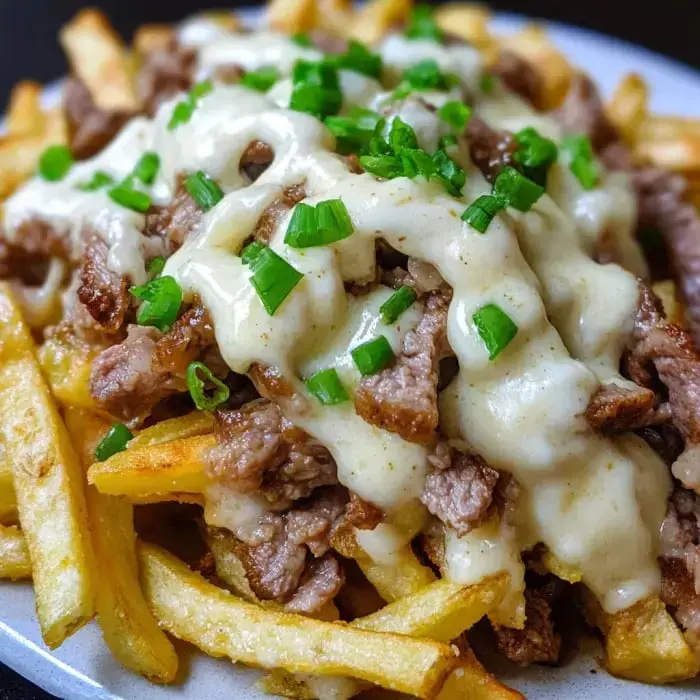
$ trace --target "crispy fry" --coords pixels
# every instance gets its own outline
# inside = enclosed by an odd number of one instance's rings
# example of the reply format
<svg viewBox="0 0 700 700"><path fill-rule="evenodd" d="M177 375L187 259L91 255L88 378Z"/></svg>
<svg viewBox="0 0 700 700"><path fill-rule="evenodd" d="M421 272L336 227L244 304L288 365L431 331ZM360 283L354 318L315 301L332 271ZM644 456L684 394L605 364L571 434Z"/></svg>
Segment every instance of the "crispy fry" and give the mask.
<svg viewBox="0 0 700 700"><path fill-rule="evenodd" d="M450 646L429 641L354 629L341 623L328 623L265 609L238 599L208 583L173 556L152 545L142 545L139 549L144 592L162 627L174 635L193 643L214 656L226 655L233 660L266 668L281 667L293 672L354 676L388 688L430 698L454 663Z"/></svg>
<svg viewBox="0 0 700 700"><path fill-rule="evenodd" d="M315 0L272 0L267 7L267 20L271 28L283 33L292 34L307 31L315 27L317 15L317 8Z"/></svg>
<svg viewBox="0 0 700 700"><path fill-rule="evenodd" d="M318 28L329 31L340 36L345 34L348 27L352 25L354 14L352 4L346 0L318 0L318 9L316 23Z"/></svg>
<svg viewBox="0 0 700 700"><path fill-rule="evenodd" d="M488 25L491 14L486 6L464 3L448 3L438 7L436 11L437 22L442 30L465 40L481 50L489 49L494 44L494 38L489 34Z"/></svg>
<svg viewBox="0 0 700 700"><path fill-rule="evenodd" d="M194 411L186 415L162 421L139 432L128 444L128 449L137 449L185 438L209 434L213 431L215 420L213 414L203 411Z"/></svg>
<svg viewBox="0 0 700 700"><path fill-rule="evenodd" d="M0 525L0 579L23 579L31 577L31 567L24 537L17 527L7 527Z"/></svg>
<svg viewBox="0 0 700 700"><path fill-rule="evenodd" d="M70 62L72 70L87 87L96 105L102 109L131 112L138 109L139 103L132 79L131 65L125 46L106 18L101 12L90 8L81 11L66 25L62 28L59 35L62 46Z"/></svg>
<svg viewBox="0 0 700 700"><path fill-rule="evenodd" d="M20 520L31 558L38 617L46 644L53 649L92 617L94 610L94 586L88 563L91 557L81 469L35 358L33 342L7 286L1 286L0 294L0 428L8 459L12 465Z"/></svg>
<svg viewBox="0 0 700 700"><path fill-rule="evenodd" d="M675 171L695 171L700 170L700 135L686 133L673 138L669 138L664 140L650 139L640 136L636 146L636 154L642 158L657 166Z"/></svg>
<svg viewBox="0 0 700 700"><path fill-rule="evenodd" d="M41 96L42 88L39 83L32 81L21 81L14 86L11 92L6 121L7 132L12 135L19 135L37 133L43 133L46 125L46 116L41 107Z"/></svg>
<svg viewBox="0 0 700 700"><path fill-rule="evenodd" d="M350 32L350 36L366 43L374 44L380 41L382 37L394 27L406 19L412 4L411 0L371 0L357 11Z"/></svg>
<svg viewBox="0 0 700 700"><path fill-rule="evenodd" d="M13 482L12 469L11 465L7 458L5 451L4 444L0 441L0 524L11 524L16 522L17 515L16 506L16 499Z"/></svg>
<svg viewBox="0 0 700 700"><path fill-rule="evenodd" d="M570 583L579 583L582 579L582 575L577 569L561 561L554 555L548 551L543 554L542 561L547 570L559 578Z"/></svg>
<svg viewBox="0 0 700 700"><path fill-rule="evenodd" d="M635 73L626 74L616 89L607 107L607 114L609 119L617 128L625 140L630 146L634 146L638 131L648 112L648 89L643 77Z"/></svg>
<svg viewBox="0 0 700 700"><path fill-rule="evenodd" d="M147 24L139 26L133 36L132 47L135 54L141 58L154 51L167 49L176 39L176 33L173 27L168 24Z"/></svg>

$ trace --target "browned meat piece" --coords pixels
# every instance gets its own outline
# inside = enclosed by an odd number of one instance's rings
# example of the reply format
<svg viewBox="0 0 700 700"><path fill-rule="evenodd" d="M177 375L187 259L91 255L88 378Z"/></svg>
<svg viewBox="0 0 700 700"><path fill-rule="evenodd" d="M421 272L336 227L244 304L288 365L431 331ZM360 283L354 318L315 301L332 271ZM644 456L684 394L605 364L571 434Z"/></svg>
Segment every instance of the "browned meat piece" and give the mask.
<svg viewBox="0 0 700 700"><path fill-rule="evenodd" d="M227 65L220 65L215 68L214 73L214 79L219 82L230 85L238 84L246 72L245 69L238 65L234 64L229 64Z"/></svg>
<svg viewBox="0 0 700 700"><path fill-rule="evenodd" d="M638 434L653 448L669 467L676 461L683 451L684 443L682 436L675 426L671 423L667 423L651 427L646 427L639 430Z"/></svg>
<svg viewBox="0 0 700 700"><path fill-rule="evenodd" d="M696 652L700 654L700 596L696 587L693 583L693 577L689 574L682 559L661 557L659 561L661 568L661 598L664 603L672 608L673 615L683 630L687 641Z"/></svg>
<svg viewBox="0 0 700 700"><path fill-rule="evenodd" d="M681 562L691 580L695 593L700 594L700 496L694 492L677 486L668 502L668 511L661 528L660 547L661 556Z"/></svg>
<svg viewBox="0 0 700 700"><path fill-rule="evenodd" d="M170 247L173 251L180 247L199 222L202 216L202 211L184 187L183 182L185 178L181 177L176 193L171 203L165 206L152 205L146 214L144 230L144 234L148 236L159 236L169 243Z"/></svg>
<svg viewBox="0 0 700 700"><path fill-rule="evenodd" d="M309 496L317 487L337 484L337 468L329 452L319 443L287 421L276 404L263 399L249 403L236 411L217 411L217 443L208 456L207 470L210 477L223 482L240 493L260 492L276 510L288 509L295 500Z"/></svg>
<svg viewBox="0 0 700 700"><path fill-rule="evenodd" d="M147 114L154 115L161 104L179 93L190 89L194 79L196 59L196 54L193 50L178 46L174 39L166 48L156 49L146 55L137 76L137 91Z"/></svg>
<svg viewBox="0 0 700 700"><path fill-rule="evenodd" d="M99 109L95 104L87 87L74 76L67 80L64 91L63 100L69 129L71 150L77 159L86 159L101 151L114 137L122 127L134 115L128 112Z"/></svg>
<svg viewBox="0 0 700 700"><path fill-rule="evenodd" d="M504 167L515 164L514 155L518 148L516 140L510 132L493 129L480 118L472 116L468 123L466 131L470 155L473 161L489 182L493 182Z"/></svg>
<svg viewBox="0 0 700 700"><path fill-rule="evenodd" d="M528 588L525 592L526 606L526 618L525 627L521 630L493 625L499 649L509 660L521 666L527 666L533 663L558 664L561 647L561 637L555 630L553 625L550 595L546 588L540 588L532 589Z"/></svg>
<svg viewBox="0 0 700 700"><path fill-rule="evenodd" d="M363 378L355 397L356 412L370 423L386 430L397 433L407 440L426 444L434 441L438 420L437 394L439 361L445 352L448 303L441 294L433 294L427 298L425 312L417 327L406 335L402 352L392 366L375 375Z"/></svg>
<svg viewBox="0 0 700 700"><path fill-rule="evenodd" d="M59 232L49 223L40 219L32 218L23 222L18 228L12 242L1 241L3 247L2 258L11 261L21 262L27 264L38 259L57 257L64 259L74 258L74 253L71 249L67 235Z"/></svg>
<svg viewBox="0 0 700 700"><path fill-rule="evenodd" d="M272 235L288 211L307 196L304 184L290 186L284 190L282 196L271 204L263 213L253 233L254 238L264 243L268 243Z"/></svg>
<svg viewBox="0 0 700 700"><path fill-rule="evenodd" d="M329 553L320 559L314 560L308 563L298 587L290 599L285 605L285 611L304 614L312 614L318 612L329 602L333 600L343 586L345 579L343 570L337 558L333 554Z"/></svg>
<svg viewBox="0 0 700 700"><path fill-rule="evenodd" d="M201 304L198 303L179 317L171 329L158 341L155 358L160 367L173 374L184 375L189 364L199 357L203 348L207 348L216 344L214 328L207 311Z"/></svg>
<svg viewBox="0 0 700 700"><path fill-rule="evenodd" d="M426 478L421 499L431 513L456 532L460 538L485 521L488 516L499 474L497 470L490 468L481 457L456 451L444 443L440 443L430 461L433 468Z"/></svg>
<svg viewBox="0 0 700 700"><path fill-rule="evenodd" d="M504 50L500 52L497 63L493 66L492 71L504 84L510 90L518 95L531 105L537 106L539 97L542 93L542 78L530 63L511 51Z"/></svg>
<svg viewBox="0 0 700 700"><path fill-rule="evenodd" d="M451 290L436 268L431 264L409 256L404 267L396 267L392 269L381 269L381 279L383 284L397 289L403 286L409 286L414 288L419 298L430 292L441 290L444 295L451 295Z"/></svg>
<svg viewBox="0 0 700 700"><path fill-rule="evenodd" d="M80 302L86 307L90 314L107 333L115 333L120 330L125 322L127 314L131 306L131 300L128 291L128 279L124 276L118 275L108 268L107 262L109 250L103 239L95 237L87 244L80 269L80 285L77 291Z"/></svg>
<svg viewBox="0 0 700 700"><path fill-rule="evenodd" d="M345 514L345 523L354 528L365 530L373 530L384 518L384 514L380 508L362 499L355 494L351 492L350 497Z"/></svg>
<svg viewBox="0 0 700 700"><path fill-rule="evenodd" d="M322 557L329 551L331 539L334 531L346 518L345 514L347 506L347 491L341 487L333 488L322 488L314 492L311 502L303 507L297 506L286 513L287 528L294 542L305 544L315 557Z"/></svg>
<svg viewBox="0 0 700 700"><path fill-rule="evenodd" d="M274 158L274 152L268 144L259 140L254 140L248 146L241 156L240 165L240 171L252 182L256 181L272 162Z"/></svg>
<svg viewBox="0 0 700 700"><path fill-rule="evenodd" d="M591 426L604 432L621 432L637 429L658 423L670 419L670 414L663 407L661 411L656 411L656 394L649 389L642 387L629 388L611 384L600 387L592 397L586 410L586 418Z"/></svg>

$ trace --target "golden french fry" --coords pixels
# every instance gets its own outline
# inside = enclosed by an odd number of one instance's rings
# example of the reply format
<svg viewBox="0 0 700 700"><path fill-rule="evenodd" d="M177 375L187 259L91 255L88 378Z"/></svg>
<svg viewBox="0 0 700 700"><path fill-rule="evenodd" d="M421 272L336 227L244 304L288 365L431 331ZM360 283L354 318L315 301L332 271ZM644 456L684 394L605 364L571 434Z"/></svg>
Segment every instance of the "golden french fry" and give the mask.
<svg viewBox="0 0 700 700"><path fill-rule="evenodd" d="M134 34L132 45L132 49L137 56L142 57L154 51L168 49L176 39L176 33L174 28L168 24L147 24L139 27Z"/></svg>
<svg viewBox="0 0 700 700"><path fill-rule="evenodd" d="M94 615L94 585L89 566L91 551L84 496L82 471L35 357L34 345L7 285L0 288L0 430L8 459L12 465L19 516L31 559L38 617L46 645L53 649Z"/></svg>
<svg viewBox="0 0 700 700"><path fill-rule="evenodd" d="M488 25L491 14L486 6L476 4L460 3L448 3L439 6L436 10L436 18L439 28L448 33L460 37L481 50L488 49L494 42L494 38L489 34Z"/></svg>
<svg viewBox="0 0 700 700"><path fill-rule="evenodd" d="M640 135L636 145L636 154L656 166L675 171L695 171L700 170L700 135L687 133L672 139L661 140L657 139L648 139Z"/></svg>
<svg viewBox="0 0 700 700"><path fill-rule="evenodd" d="M91 528L94 557L94 567L98 582L96 600L98 620L106 643L118 661L127 668L157 683L168 683L174 680L178 667L178 658L173 646L158 626L148 607L140 587L136 554L136 536L133 523L133 506L125 500L101 494L93 487L87 487L86 497ZM98 416L87 411L73 408L66 411L66 424L85 467L94 459L95 449L111 425Z"/></svg>
<svg viewBox="0 0 700 700"><path fill-rule="evenodd" d="M368 44L376 44L394 27L406 20L412 5L412 0L370 0L356 12L354 21L350 29L350 36Z"/></svg>
<svg viewBox="0 0 700 700"><path fill-rule="evenodd" d="M639 127L639 135L640 139L652 141L656 140L660 141L681 139L685 136L692 136L696 137L700 136L700 119L681 117L657 116L648 116Z"/></svg>
<svg viewBox="0 0 700 700"><path fill-rule="evenodd" d="M214 558L217 574L222 581L232 588L235 593L250 602L261 603L250 586L244 566L236 552L236 538L231 532L220 528L209 528L207 536L207 543Z"/></svg>
<svg viewBox="0 0 700 700"><path fill-rule="evenodd" d="M214 10L203 12L203 16L207 19L217 24L227 30L233 32L240 30L243 26L237 16L232 11L225 10L218 11Z"/></svg>
<svg viewBox="0 0 700 700"><path fill-rule="evenodd" d="M191 437L212 433L216 422L213 414L203 411L194 411L184 416L178 417L159 422L139 432L128 444L128 449L137 449Z"/></svg>
<svg viewBox="0 0 700 700"><path fill-rule="evenodd" d="M316 24L318 28L329 31L342 37L347 32L347 28L352 25L354 14L352 4L346 0L318 0L318 8L316 20Z"/></svg>
<svg viewBox="0 0 700 700"><path fill-rule="evenodd" d="M638 130L647 116L648 110L648 89L643 77L635 73L631 73L624 76L614 93L606 109L607 115L629 145L634 146Z"/></svg>
<svg viewBox="0 0 700 700"><path fill-rule="evenodd" d="M4 445L0 440L0 524L11 524L15 522L17 518L16 499L13 482L12 467L6 456Z"/></svg>
<svg viewBox="0 0 700 700"><path fill-rule="evenodd" d="M42 87L39 83L32 81L21 81L14 86L11 92L6 119L7 132L12 135L19 135L37 133L43 133L46 125L46 116L41 106L41 99Z"/></svg>
<svg viewBox="0 0 700 700"><path fill-rule="evenodd" d="M161 626L175 636L195 644L209 654L267 668L281 667L293 672L356 677L381 686L427 698L433 695L455 662L449 646L432 641L355 629L342 623L329 623L267 609L245 602L210 584L173 556L158 547L143 544L139 549L144 592Z"/></svg>
<svg viewBox="0 0 700 700"><path fill-rule="evenodd" d="M0 525L0 579L10 579L15 580L29 578L31 577L31 567L28 553L23 535L17 527L7 527Z"/></svg>
<svg viewBox="0 0 700 700"><path fill-rule="evenodd" d="M131 63L125 46L104 15L96 9L90 8L81 11L67 24L61 30L59 36L73 71L88 89L96 105L102 109L132 112L139 108L139 102L132 78Z"/></svg>
<svg viewBox="0 0 700 700"><path fill-rule="evenodd" d="M542 561L547 570L559 578L570 583L579 583L582 579L582 574L575 568L561 561L554 555L548 551L542 556Z"/></svg>
<svg viewBox="0 0 700 700"><path fill-rule="evenodd" d="M267 20L270 27L280 32L291 34L307 31L315 27L318 11L315 0L272 0L267 7Z"/></svg>

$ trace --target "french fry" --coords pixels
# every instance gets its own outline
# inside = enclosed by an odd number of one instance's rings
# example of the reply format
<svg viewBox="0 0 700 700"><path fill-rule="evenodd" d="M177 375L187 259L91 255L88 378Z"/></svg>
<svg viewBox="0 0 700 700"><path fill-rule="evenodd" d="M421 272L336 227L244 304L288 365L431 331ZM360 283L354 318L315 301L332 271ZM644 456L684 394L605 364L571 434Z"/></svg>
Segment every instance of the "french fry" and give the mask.
<svg viewBox="0 0 700 700"><path fill-rule="evenodd" d="M136 554L136 536L133 523L133 506L125 500L101 494L93 487L87 487L86 497L91 528L94 557L94 567L98 580L96 603L98 619L106 643L116 658L122 665L154 682L166 683L174 681L178 667L178 658L172 644L159 628L148 607L140 587ZM66 424L85 467L93 461L95 449L111 424L86 410L68 409L66 413Z"/></svg>
<svg viewBox="0 0 700 700"><path fill-rule="evenodd" d="M168 49L176 39L176 33L173 27L168 24L147 24L139 26L133 35L132 48L137 57L141 58L155 51Z"/></svg>
<svg viewBox="0 0 700 700"><path fill-rule="evenodd" d="M34 353L34 345L7 286L0 288L0 430L8 459L12 465L19 517L31 559L38 617L45 643L53 649L94 615L94 585L89 567L91 555L81 470L63 424L44 381Z"/></svg>
<svg viewBox="0 0 700 700"><path fill-rule="evenodd" d="M686 133L665 140L639 138L636 145L636 154L654 165L670 170L683 172L700 170L700 135Z"/></svg>
<svg viewBox="0 0 700 700"><path fill-rule="evenodd" d="M486 6L466 3L448 3L439 6L436 10L436 19L439 27L444 31L461 38L481 50L486 50L493 46L494 39L489 32L488 25L491 14Z"/></svg>
<svg viewBox="0 0 700 700"><path fill-rule="evenodd" d="M432 641L361 630L339 623L329 623L266 609L241 600L207 582L170 554L152 545L143 544L139 549L143 587L147 599L162 628L179 638L189 641L213 656L227 656L232 660L266 668L281 667L293 672L356 677L381 686L427 698L434 694L454 664L453 654L449 646Z"/></svg>
<svg viewBox="0 0 700 700"><path fill-rule="evenodd" d="M350 36L368 44L376 44L394 27L406 20L412 5L412 0L370 0L357 11L350 30Z"/></svg>
<svg viewBox="0 0 700 700"><path fill-rule="evenodd" d="M96 105L101 109L131 112L139 109L139 102L133 82L131 63L125 46L104 15L96 9L88 8L78 13L59 33L60 41L71 65L72 70L87 87Z"/></svg>
<svg viewBox="0 0 700 700"><path fill-rule="evenodd" d="M318 28L329 31L340 36L345 34L348 27L352 25L354 14L352 3L345 0L318 0L318 9L316 23Z"/></svg>
<svg viewBox="0 0 700 700"><path fill-rule="evenodd" d="M543 554L542 561L547 570L562 580L571 583L577 583L582 581L582 573L575 568L561 561L554 555L548 551Z"/></svg>
<svg viewBox="0 0 700 700"><path fill-rule="evenodd" d="M136 449L201 435L206 435L212 432L216 422L213 414L203 411L194 411L186 415L162 421L139 432L128 444L128 449Z"/></svg>
<svg viewBox="0 0 700 700"><path fill-rule="evenodd" d="M14 86L11 92L6 119L7 132L12 135L18 135L43 133L46 125L46 116L41 106L41 99L42 87L39 83L32 81L21 81Z"/></svg>
<svg viewBox="0 0 700 700"><path fill-rule="evenodd" d="M16 502L11 465L6 456L4 446L0 441L0 524L11 524L15 522L17 517Z"/></svg>
<svg viewBox="0 0 700 700"><path fill-rule="evenodd" d="M271 28L282 33L291 34L308 31L315 27L318 9L315 0L272 0L267 7L267 21Z"/></svg>
<svg viewBox="0 0 700 700"><path fill-rule="evenodd" d="M21 532L15 527L7 527L0 525L0 579L9 579L13 580L30 578L31 574L31 567L25 541Z"/></svg>
<svg viewBox="0 0 700 700"><path fill-rule="evenodd" d="M647 117L648 109L648 89L643 77L635 73L626 74L616 89L606 109L607 115L629 145L634 146L639 128Z"/></svg>

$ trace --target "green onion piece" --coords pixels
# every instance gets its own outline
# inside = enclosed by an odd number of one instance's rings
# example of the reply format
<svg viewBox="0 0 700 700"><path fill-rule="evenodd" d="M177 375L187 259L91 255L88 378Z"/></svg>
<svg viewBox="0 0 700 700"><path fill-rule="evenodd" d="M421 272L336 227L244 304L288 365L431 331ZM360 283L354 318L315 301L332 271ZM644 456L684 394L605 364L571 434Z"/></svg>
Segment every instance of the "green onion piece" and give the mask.
<svg viewBox="0 0 700 700"><path fill-rule="evenodd" d="M201 170L193 174L188 175L184 182L184 187L200 208L205 212L211 209L223 198L224 194L219 185Z"/></svg>
<svg viewBox="0 0 700 700"><path fill-rule="evenodd" d="M393 360L395 356L392 348L389 342L385 336L381 335L376 338L360 345L351 350L351 355L356 366L363 376L367 376L375 374L387 367Z"/></svg>
<svg viewBox="0 0 700 700"><path fill-rule="evenodd" d="M553 141L540 135L534 128L529 127L520 131L516 136L519 147L515 154L515 160L520 164L522 173L538 184L544 186L546 185L548 169L558 159L558 148Z"/></svg>
<svg viewBox="0 0 700 700"><path fill-rule="evenodd" d="M48 181L54 182L62 180L67 174L71 168L74 162L73 156L71 151L66 145L55 145L47 148L43 151L39 159L38 170L41 177Z"/></svg>
<svg viewBox="0 0 700 700"><path fill-rule="evenodd" d="M213 89L213 84L211 80L205 80L195 85L190 91L186 99L177 103L174 108L167 129L172 130L189 121L200 99L210 93Z"/></svg>
<svg viewBox="0 0 700 700"><path fill-rule="evenodd" d="M240 84L244 86L260 92L266 92L279 80L279 74L276 68L272 67L268 67L246 73L240 80Z"/></svg>
<svg viewBox="0 0 700 700"><path fill-rule="evenodd" d="M445 91L459 84L459 80L455 75L442 73L437 62L433 59L425 59L407 69L402 76L402 82L406 83L411 89L411 91L420 90L436 90Z"/></svg>
<svg viewBox="0 0 700 700"><path fill-rule="evenodd" d="M107 195L115 202L124 207L139 213L144 213L150 208L152 201L149 195L138 190L133 189L126 184L119 184L109 190Z"/></svg>
<svg viewBox="0 0 700 700"><path fill-rule="evenodd" d="M293 42L299 46L307 48L313 47L313 43L308 33L299 32L291 37L292 42Z"/></svg>
<svg viewBox="0 0 700 700"><path fill-rule="evenodd" d="M473 314L473 321L489 353L489 359L494 360L514 338L517 332L518 328L508 315L495 304L488 304Z"/></svg>
<svg viewBox="0 0 700 700"><path fill-rule="evenodd" d="M228 399L230 395L230 391L228 387L216 377L213 374L206 364L199 362L191 362L187 368L186 373L186 380L189 392L197 408L201 410L212 411ZM212 382L215 388L214 393L209 397L205 392L205 382ZM204 380L200 378L200 374L204 376Z"/></svg>
<svg viewBox="0 0 700 700"><path fill-rule="evenodd" d="M369 144L369 155L377 156L378 155L390 155L393 153L392 149L384 135L386 128L386 119L380 118L375 125L373 135Z"/></svg>
<svg viewBox="0 0 700 700"><path fill-rule="evenodd" d="M88 181L78 184L77 188L82 191L87 192L91 192L96 191L110 185L114 184L114 180L111 175L102 171L96 171Z"/></svg>
<svg viewBox="0 0 700 700"><path fill-rule="evenodd" d="M160 157L155 152L146 152L140 159L134 169L132 174L143 183L147 185L153 184L158 172L160 165Z"/></svg>
<svg viewBox="0 0 700 700"><path fill-rule="evenodd" d="M241 260L244 265L249 265L258 255L266 246L258 241L254 241L244 247L241 253Z"/></svg>
<svg viewBox="0 0 700 700"><path fill-rule="evenodd" d="M379 311L384 323L388 325L395 323L398 318L415 302L417 295L414 288L407 286L403 286L392 294L380 307Z"/></svg>
<svg viewBox="0 0 700 700"><path fill-rule="evenodd" d="M484 234L496 214L497 214L505 208L506 204L503 200L493 195L482 195L469 206L462 215L461 219L467 223L473 228L480 233Z"/></svg>
<svg viewBox="0 0 700 700"><path fill-rule="evenodd" d="M507 202L508 206L512 206L519 211L527 213L530 209L544 193L544 188L523 175L512 167L508 166L503 169L494 182L494 194Z"/></svg>
<svg viewBox="0 0 700 700"><path fill-rule="evenodd" d="M443 183L449 194L456 197L460 197L466 182L466 174L462 168L443 150L437 150L432 159L437 171L437 176Z"/></svg>
<svg viewBox="0 0 700 700"><path fill-rule="evenodd" d="M329 368L318 372L311 376L305 383L307 390L319 400L322 405L335 405L349 400L349 397L341 381L337 372L334 368Z"/></svg>
<svg viewBox="0 0 700 700"><path fill-rule="evenodd" d="M424 151L420 149L413 149L403 148L397 153L402 166L402 175L406 177L412 178L420 176L430 179L438 174L437 172L436 165L431 157Z"/></svg>
<svg viewBox="0 0 700 700"><path fill-rule="evenodd" d="M412 127L403 121L400 117L396 116L392 121L388 139L388 143L391 149L395 152L402 148L417 149L418 145L416 134Z"/></svg>
<svg viewBox="0 0 700 700"><path fill-rule="evenodd" d="M212 80L208 79L198 83L194 85L190 91L190 98L195 102L213 91L214 87Z"/></svg>
<svg viewBox="0 0 700 700"><path fill-rule="evenodd" d="M452 146L457 145L457 140L456 135L450 134L442 137L439 142L439 148L444 150Z"/></svg>
<svg viewBox="0 0 700 700"><path fill-rule="evenodd" d="M340 153L346 155L350 153L358 153L367 150L374 133L374 127L370 128L362 128L351 117L329 116L324 121L326 125L336 138L336 150Z"/></svg>
<svg viewBox="0 0 700 700"><path fill-rule="evenodd" d="M479 84L480 89L484 94L489 95L493 93L495 89L496 85L496 77L492 74L486 74L482 75Z"/></svg>
<svg viewBox="0 0 700 700"><path fill-rule="evenodd" d="M370 51L367 46L356 40L350 40L348 49L345 53L335 57L332 60L338 68L356 72L372 78L379 79L382 66L382 61L381 56Z"/></svg>
<svg viewBox="0 0 700 700"><path fill-rule="evenodd" d="M125 425L116 423L112 425L95 449L95 459L100 462L105 461L115 454L125 450L128 442L134 437L130 430Z"/></svg>
<svg viewBox="0 0 700 700"><path fill-rule="evenodd" d="M594 155L590 139L584 135L570 135L565 137L562 143L562 147L568 154L570 158L569 168L576 177L583 188L587 190L593 189L599 181L600 177L600 167L598 162Z"/></svg>
<svg viewBox="0 0 700 700"><path fill-rule="evenodd" d="M166 261L163 256L157 256L148 263L147 270L151 275L156 276L160 275L165 267Z"/></svg>
<svg viewBox="0 0 700 700"><path fill-rule="evenodd" d="M344 203L340 199L322 201L314 207L304 203L299 203L295 208L288 226L284 240L286 244L294 248L304 248L328 245L348 237L353 231L353 225Z"/></svg>
<svg viewBox="0 0 700 700"><path fill-rule="evenodd" d="M277 254L268 247L263 247L249 264L252 274L251 283L255 289L268 314L272 316L294 288L304 276Z"/></svg>
<svg viewBox="0 0 700 700"><path fill-rule="evenodd" d="M443 34L434 17L434 13L433 8L428 5L420 4L413 8L408 20L408 25L404 34L409 38L414 39L427 39L432 40L438 43L442 41Z"/></svg>
<svg viewBox="0 0 700 700"><path fill-rule="evenodd" d="M298 248L307 247L315 244L317 227L316 211L313 206L301 202L296 205L293 212L286 231L284 242L288 245Z"/></svg>
<svg viewBox="0 0 700 700"><path fill-rule="evenodd" d="M365 171L382 178L391 179L404 175L404 168L399 158L395 156L385 155L379 156L361 156L359 159L361 165Z"/></svg>
<svg viewBox="0 0 700 700"><path fill-rule="evenodd" d="M471 116L471 109L466 105L460 101L456 100L452 100L445 103L438 111L438 116L450 126L454 130L458 132L462 132L466 126Z"/></svg>
<svg viewBox="0 0 700 700"><path fill-rule="evenodd" d="M183 296L182 290L176 280L169 276L162 276L154 279L144 285L130 288L130 294L143 301L137 312L137 323L142 326L153 326L164 332L170 328L177 318Z"/></svg>
<svg viewBox="0 0 700 700"><path fill-rule="evenodd" d="M367 108L357 107L353 107L349 112L348 116L355 121L358 127L364 129L372 129L376 128L377 124L381 120L381 116L376 112Z"/></svg>
<svg viewBox="0 0 700 700"><path fill-rule="evenodd" d="M342 95L337 70L331 63L323 61L319 62L312 62L300 60L295 64L292 76L293 88L289 107L294 110L308 113L319 118L339 113L342 103Z"/></svg>

